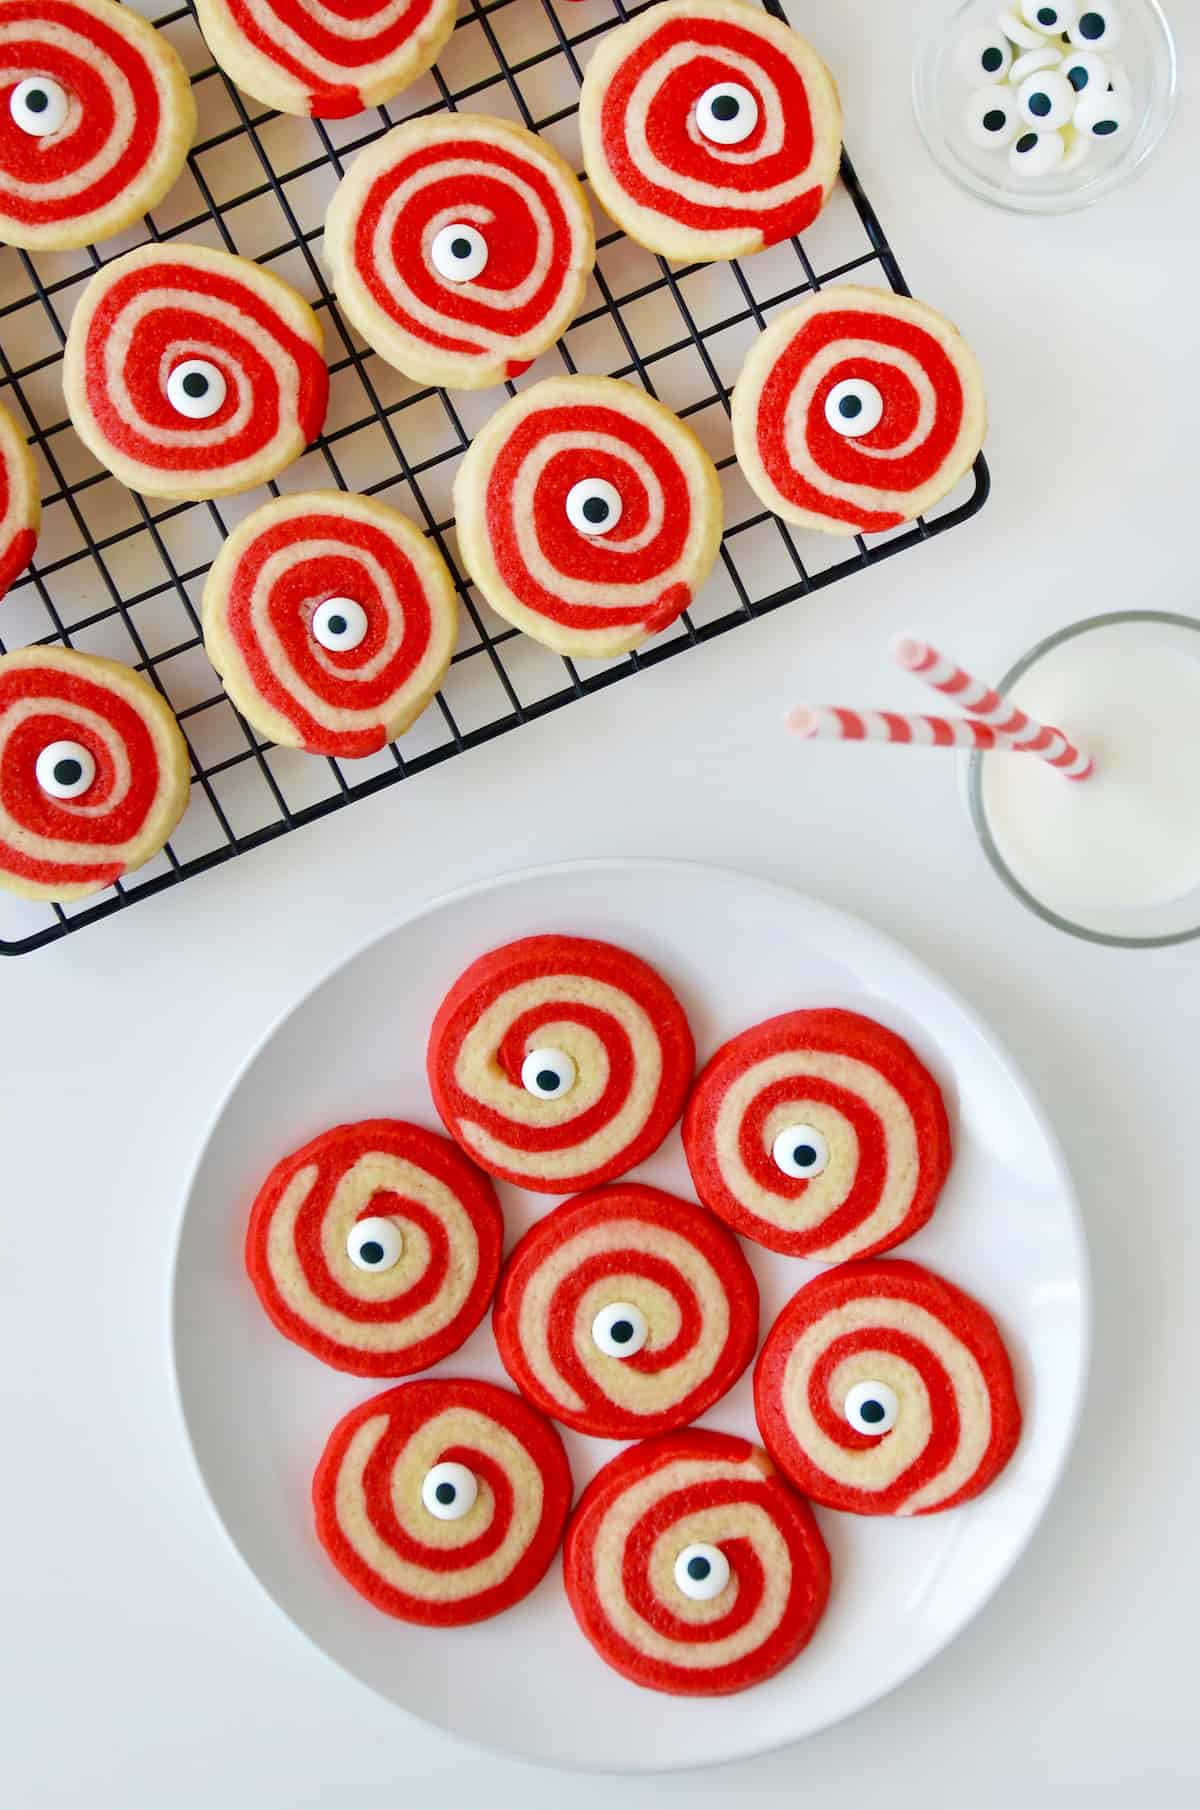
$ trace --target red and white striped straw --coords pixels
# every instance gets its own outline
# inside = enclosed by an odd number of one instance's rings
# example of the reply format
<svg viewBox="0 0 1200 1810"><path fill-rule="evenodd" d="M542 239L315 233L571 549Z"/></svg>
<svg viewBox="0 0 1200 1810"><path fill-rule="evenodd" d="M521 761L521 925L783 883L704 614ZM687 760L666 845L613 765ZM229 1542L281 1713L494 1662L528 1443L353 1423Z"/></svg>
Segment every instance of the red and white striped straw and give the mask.
<svg viewBox="0 0 1200 1810"><path fill-rule="evenodd" d="M1036 753L1071 780L1084 780L1095 771L1092 757L1074 745L1061 730L1031 718L992 689L927 644L910 637L900 637L893 646L898 662L946 697L954 699L978 721L989 726L1014 749Z"/></svg>
<svg viewBox="0 0 1200 1810"><path fill-rule="evenodd" d="M786 728L805 739L877 742L927 747L945 747L988 750L1032 751L1027 744L1013 743L988 725L968 718L950 718L875 710L856 710L838 707L798 706L785 715Z"/></svg>

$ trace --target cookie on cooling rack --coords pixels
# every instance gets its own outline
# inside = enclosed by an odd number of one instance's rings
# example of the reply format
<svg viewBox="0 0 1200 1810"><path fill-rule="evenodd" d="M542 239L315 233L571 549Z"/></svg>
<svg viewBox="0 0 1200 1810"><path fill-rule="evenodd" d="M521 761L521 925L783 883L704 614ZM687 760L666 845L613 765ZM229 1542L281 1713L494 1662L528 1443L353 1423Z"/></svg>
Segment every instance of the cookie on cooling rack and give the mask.
<svg viewBox="0 0 1200 1810"><path fill-rule="evenodd" d="M75 430L101 464L129 488L156 497L195 501L238 492L268 480L297 458L322 427L329 395L321 329L312 309L288 284L245 258L195 245L164 243L143 246L96 270L73 313L65 349L62 385Z"/></svg>
<svg viewBox="0 0 1200 1810"><path fill-rule="evenodd" d="M458 388L482 388L518 374L559 338L578 310L594 260L594 231L584 194L570 167L546 141L506 121L473 114L447 114L399 126L358 156L336 192L326 221L325 242L340 306L371 347L396 368L419 383Z"/></svg>
<svg viewBox="0 0 1200 1810"><path fill-rule="evenodd" d="M720 1695L742 1691L776 1674L808 1644L824 1612L830 1588L830 1559L810 1508L776 1473L767 1454L743 1439L701 1428L664 1434L627 1449L607 1464L586 1488L568 1526L564 1550L564 1583L579 1626L604 1661L636 1684L676 1695Z"/></svg>
<svg viewBox="0 0 1200 1810"><path fill-rule="evenodd" d="M435 547L405 515L373 499L342 492L305 492L275 497L241 522L222 546L205 582L201 612L206 650L236 708L270 741L348 760L366 756L401 734L429 703L449 665L457 634L457 597L449 570Z"/></svg>
<svg viewBox="0 0 1200 1810"><path fill-rule="evenodd" d="M766 506L787 521L832 534L880 532L916 518L938 501L969 471L980 450L987 424L982 377L973 352L955 328L926 304L891 292L848 285L826 288L776 316L749 350L732 396L733 443L743 475Z"/></svg>
<svg viewBox="0 0 1200 1810"><path fill-rule="evenodd" d="M667 0L604 34L588 64L580 98L580 127L585 164L595 197L623 230L650 250L681 262L746 256L807 229L822 208L837 178L841 147L841 113L834 81L813 49L790 27L740 0Z"/></svg>
<svg viewBox="0 0 1200 1810"><path fill-rule="evenodd" d="M779 1316L765 1340L755 1371L755 1411L764 1442L780 1469L810 1498L830 1507L864 1515L919 1515L951 1508L981 1493L1006 1465L1019 1439L1021 1417L1009 1356L992 1316L973 1297L911 1260L870 1260L851 1263L819 1275L800 1289Z"/></svg>
<svg viewBox="0 0 1200 1810"><path fill-rule="evenodd" d="M336 1368L364 1376L401 1377L437 1363L464 1343L484 1315L498 1276L503 1235L502 1215L493 1187L448 1140L408 1122L380 1119L336 1126L278 1162L258 1192L250 1217L246 1242L246 1269L275 1327L310 1353Z"/></svg>
<svg viewBox="0 0 1200 1810"><path fill-rule="evenodd" d="M454 494L459 548L468 571L491 607L507 621L561 654L602 659L631 650L678 619L708 575L721 544L723 505L718 473L697 438L679 419L634 384L596 376L566 376L537 383L504 403L477 434L455 474Z"/></svg>
<svg viewBox="0 0 1200 1810"><path fill-rule="evenodd" d="M335 1427L316 1470L312 1488L318 1538L339 1571L375 1608L409 1622L444 1628L484 1621L515 1605L540 1582L558 1548L572 1496L572 1481L563 1445L551 1424L516 1394L486 1382L456 1379L421 1380L401 1385L357 1406Z"/></svg>
<svg viewBox="0 0 1200 1810"><path fill-rule="evenodd" d="M627 1182L581 1195L538 1220L517 1244L505 1267L492 1316L497 1348L514 1383L542 1410L579 1432L609 1439L640 1438L691 1423L730 1389L754 1356L758 1329L758 1286L736 1240L706 1211L653 1187Z"/></svg>
<svg viewBox="0 0 1200 1810"><path fill-rule="evenodd" d="M31 561L36 545L40 520L40 501L35 464L28 446L10 412L0 405L0 599Z"/></svg>
<svg viewBox="0 0 1200 1810"><path fill-rule="evenodd" d="M598 940L551 934L528 937L494 950L474 962L452 986L434 1018L427 1053L427 1074L436 1109L453 1137L482 1169L529 1190L566 1195L620 1178L658 1147L680 1115L694 1068L694 1044L684 1011L666 982L637 955Z"/></svg>
<svg viewBox="0 0 1200 1810"><path fill-rule="evenodd" d="M386 102L431 67L454 29L457 0L358 0L351 6L296 4L294 0L196 0L197 17L214 59L240 89L265 105L293 115L340 119Z"/></svg>
<svg viewBox="0 0 1200 1810"><path fill-rule="evenodd" d="M178 179L196 131L196 108L186 70L169 42L127 6L108 0L0 0L0 242L39 251L87 246L123 230L155 206Z"/></svg>
<svg viewBox="0 0 1200 1810"><path fill-rule="evenodd" d="M189 756L173 713L154 687L136 672L113 661L63 648L34 646L0 656L0 885L29 898L58 901L78 899L106 887L159 852L185 810L189 790Z"/></svg>
<svg viewBox="0 0 1200 1810"><path fill-rule="evenodd" d="M688 1101L682 1131L685 1152L698 1197L741 1235L783 1254L831 1263L882 1251L913 1235L930 1218L949 1169L952 1151L946 1108L937 1082L904 1039L866 1015L826 1007L782 1014L740 1033L719 1049L703 1070Z"/></svg>

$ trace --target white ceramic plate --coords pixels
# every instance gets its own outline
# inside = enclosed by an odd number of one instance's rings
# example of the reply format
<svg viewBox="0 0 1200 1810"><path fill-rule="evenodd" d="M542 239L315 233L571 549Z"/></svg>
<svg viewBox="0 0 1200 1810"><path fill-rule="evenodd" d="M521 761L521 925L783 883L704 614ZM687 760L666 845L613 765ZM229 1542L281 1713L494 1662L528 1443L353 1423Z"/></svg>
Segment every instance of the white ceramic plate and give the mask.
<svg viewBox="0 0 1200 1810"><path fill-rule="evenodd" d="M729 872L669 863L607 861L520 873L439 901L372 944L318 985L269 1035L222 1104L190 1189L180 1234L173 1290L173 1348L182 1412L204 1482L233 1543L276 1603L327 1655L387 1699L450 1731L537 1761L584 1769L668 1769L728 1760L798 1739L856 1711L916 1672L954 1636L991 1595L1024 1547L1056 1484L1078 1415L1089 1347L1089 1287L1084 1239L1070 1180L1054 1138L1020 1074L977 1016L902 949L856 920L775 885ZM686 1005L702 1060L727 1036L770 1014L800 1005L833 1004L871 1012L910 1040L944 1087L956 1141L953 1173L932 1222L902 1249L973 1291L997 1315L1013 1356L1026 1420L1018 1452L996 1485L970 1505L910 1522L817 1512L834 1561L830 1609L808 1649L776 1679L731 1699L675 1699L635 1688L606 1667L575 1628L556 1564L533 1596L493 1621L462 1630L418 1630L373 1611L332 1569L312 1534L308 1480L336 1419L379 1386L330 1371L273 1331L247 1282L240 1257L247 1209L260 1179L280 1156L333 1123L381 1114L436 1123L423 1074L426 1031L445 989L475 955L518 936L548 930L598 936L629 946L663 971ZM814 1266L746 1246L761 1285L764 1329ZM440 1370L505 1381L487 1323ZM748 1379L703 1418L725 1430L755 1435ZM640 1173L670 1190L689 1191L678 1135ZM614 1445L565 1434L577 1487L616 1450ZM501 1186L510 1242L551 1202Z"/></svg>

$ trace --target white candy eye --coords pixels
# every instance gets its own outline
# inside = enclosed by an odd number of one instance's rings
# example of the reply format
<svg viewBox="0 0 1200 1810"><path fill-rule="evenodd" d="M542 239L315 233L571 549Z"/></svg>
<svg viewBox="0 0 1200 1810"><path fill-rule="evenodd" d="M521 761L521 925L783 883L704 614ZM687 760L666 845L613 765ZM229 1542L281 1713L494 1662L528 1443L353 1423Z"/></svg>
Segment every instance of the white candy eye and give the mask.
<svg viewBox="0 0 1200 1810"><path fill-rule="evenodd" d="M1132 120L1133 108L1129 96L1120 92L1107 90L1087 90L1076 106L1074 116L1074 124L1078 132L1102 141L1112 138L1127 130Z"/></svg>
<svg viewBox="0 0 1200 1810"><path fill-rule="evenodd" d="M962 40L958 52L959 65L969 80L994 83L1003 82L1012 63L1012 48L1002 32L995 30L977 30Z"/></svg>
<svg viewBox="0 0 1200 1810"><path fill-rule="evenodd" d="M860 1433L879 1435L889 1432L895 1425L899 1415L899 1401L894 1391L885 1383L874 1381L864 1381L855 1385L848 1391L843 1406L844 1417Z"/></svg>
<svg viewBox="0 0 1200 1810"><path fill-rule="evenodd" d="M474 1474L465 1466L456 1462L444 1461L432 1467L423 1480L421 1490L422 1505L438 1520L451 1521L463 1518L474 1505L478 1494L478 1485Z"/></svg>
<svg viewBox="0 0 1200 1810"><path fill-rule="evenodd" d="M73 799L81 796L92 786L96 771L95 761L91 752L82 744L71 740L60 740L47 745L38 755L35 764L35 776L38 784L49 796L60 799Z"/></svg>
<svg viewBox="0 0 1200 1810"><path fill-rule="evenodd" d="M1077 96L1090 89L1095 92L1101 92L1107 89L1110 78L1108 69L1103 58L1094 52L1076 51L1063 60L1059 71L1070 84Z"/></svg>
<svg viewBox="0 0 1200 1810"><path fill-rule="evenodd" d="M67 93L59 83L47 77L31 77L21 81L15 87L10 98L10 111L13 120L20 130L34 137L47 137L60 130L66 122L69 104Z"/></svg>
<svg viewBox="0 0 1200 1810"><path fill-rule="evenodd" d="M967 135L972 143L986 148L1003 148L1010 144L1020 128L1021 122L1014 98L1001 86L992 85L977 90L968 98L964 118Z"/></svg>
<svg viewBox="0 0 1200 1810"><path fill-rule="evenodd" d="M686 1547L678 1554L674 1566L675 1583L682 1593L691 1600L704 1601L713 1599L727 1587L730 1576L730 1568L728 1560L720 1548L707 1543L697 1542Z"/></svg>
<svg viewBox="0 0 1200 1810"><path fill-rule="evenodd" d="M1065 153L1065 145L1061 133L1056 130L1027 129L1016 138L1008 153L1009 168L1021 176L1034 177L1052 172L1062 163Z"/></svg>
<svg viewBox="0 0 1200 1810"><path fill-rule="evenodd" d="M477 229L464 223L452 223L439 230L431 243L430 254L435 270L450 282L467 282L479 276L487 266L489 254L487 242Z"/></svg>
<svg viewBox="0 0 1200 1810"><path fill-rule="evenodd" d="M602 478L580 480L572 486L567 495L565 505L568 519L579 532L589 536L597 536L612 531L622 516L622 500L615 486Z"/></svg>
<svg viewBox="0 0 1200 1810"><path fill-rule="evenodd" d="M521 1073L522 1086L530 1093L544 1099L557 1099L566 1094L574 1084L577 1076L576 1063L566 1052L545 1048L531 1051L523 1061Z"/></svg>
<svg viewBox="0 0 1200 1810"><path fill-rule="evenodd" d="M1035 50L1046 47L1046 36L1040 29L1029 26L1011 9L1000 14L998 24L1005 37L1013 44L1025 50Z"/></svg>
<svg viewBox="0 0 1200 1810"><path fill-rule="evenodd" d="M224 403L228 391L225 376L217 366L208 360L197 358L184 361L172 369L167 380L166 389L167 399L176 412L189 419L206 419L216 414Z"/></svg>
<svg viewBox="0 0 1200 1810"><path fill-rule="evenodd" d="M772 1147L772 1156L777 1167L785 1174L794 1178L809 1179L822 1173L828 1165L829 1157L827 1142L821 1133L813 1126L801 1123L783 1129L775 1138Z"/></svg>
<svg viewBox="0 0 1200 1810"><path fill-rule="evenodd" d="M1047 48L1025 52L1015 60L1009 73L1009 84L1017 88L1030 75L1038 71L1057 68L1064 59L1058 50Z"/></svg>
<svg viewBox="0 0 1200 1810"><path fill-rule="evenodd" d="M367 635L369 623L366 611L357 601L344 597L333 597L322 602L313 612L311 628L313 635L320 645L332 651L347 651L358 647Z"/></svg>
<svg viewBox="0 0 1200 1810"><path fill-rule="evenodd" d="M759 110L757 99L748 87L736 82L715 84L703 92L696 105L696 124L704 137L719 145L734 145L742 143L751 136L758 122Z"/></svg>
<svg viewBox="0 0 1200 1810"><path fill-rule="evenodd" d="M347 1253L356 1267L369 1272L384 1271L394 1267L402 1254L403 1240L399 1229L393 1220L383 1217L364 1217L354 1223L347 1238Z"/></svg>
<svg viewBox="0 0 1200 1810"><path fill-rule="evenodd" d="M1021 15L1027 23L1048 34L1067 32L1075 23L1078 15L1078 7L1073 0L1021 0Z"/></svg>
<svg viewBox="0 0 1200 1810"><path fill-rule="evenodd" d="M856 438L868 434L880 423L884 409L882 394L875 385L865 380L852 378L841 381L832 387L825 400L825 414L828 424L844 437Z"/></svg>
<svg viewBox="0 0 1200 1810"><path fill-rule="evenodd" d="M1077 21L1067 29L1071 44L1077 48L1109 51L1115 48L1121 37L1123 21L1117 7L1111 4L1086 5L1081 9Z"/></svg>
<svg viewBox="0 0 1200 1810"><path fill-rule="evenodd" d="M1032 75L1023 82L1018 91L1018 104L1024 118L1033 126L1049 130L1055 130L1071 122L1076 106L1076 94L1067 78L1054 69Z"/></svg>
<svg viewBox="0 0 1200 1810"><path fill-rule="evenodd" d="M649 1334L645 1316L635 1304L624 1302L614 1302L601 1309L594 1318L591 1330L594 1343L604 1354L618 1358L627 1358L645 1347Z"/></svg>

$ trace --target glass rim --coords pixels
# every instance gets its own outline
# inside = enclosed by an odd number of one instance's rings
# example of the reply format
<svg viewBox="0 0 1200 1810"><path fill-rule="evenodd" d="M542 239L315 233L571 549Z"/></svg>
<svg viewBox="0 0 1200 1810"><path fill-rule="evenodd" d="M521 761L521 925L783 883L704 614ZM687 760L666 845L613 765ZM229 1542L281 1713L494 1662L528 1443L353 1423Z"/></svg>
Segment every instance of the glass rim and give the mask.
<svg viewBox="0 0 1200 1810"><path fill-rule="evenodd" d="M1131 936L1096 930L1067 919L1037 899L1017 878L1004 859L988 825L982 798L983 753L976 751L968 757L967 784L968 807L974 829L987 860L1012 894L1041 921L1080 940L1111 947L1142 949L1176 945L1200 938L1200 921L1190 928L1155 935ZM1060 646L1087 633L1100 629L1134 623L1153 623L1189 630L1200 635L1200 619L1182 614L1157 610L1122 610L1088 617L1058 630L1035 645L1003 676L995 688L1003 697L1040 660Z"/></svg>

